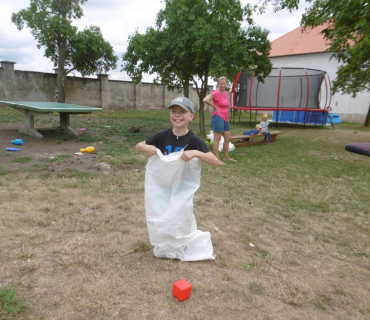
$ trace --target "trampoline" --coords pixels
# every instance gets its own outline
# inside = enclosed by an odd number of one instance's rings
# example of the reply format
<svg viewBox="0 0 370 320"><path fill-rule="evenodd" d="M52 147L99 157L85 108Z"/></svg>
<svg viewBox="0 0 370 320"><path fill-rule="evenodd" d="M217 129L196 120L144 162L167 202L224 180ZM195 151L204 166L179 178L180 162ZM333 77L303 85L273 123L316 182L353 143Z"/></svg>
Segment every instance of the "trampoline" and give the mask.
<svg viewBox="0 0 370 320"><path fill-rule="evenodd" d="M252 119L252 112L255 111L255 121L257 117L257 111L273 111L273 121L280 122L286 122L308 124L326 124L328 119L331 99L331 86L330 79L325 71L305 68L273 68L270 74L261 82L255 77L255 73L249 74L242 71L237 74L234 79L232 88L231 97L232 104L231 108L233 123L236 114L239 110L239 122L242 110L250 112L250 126Z"/></svg>

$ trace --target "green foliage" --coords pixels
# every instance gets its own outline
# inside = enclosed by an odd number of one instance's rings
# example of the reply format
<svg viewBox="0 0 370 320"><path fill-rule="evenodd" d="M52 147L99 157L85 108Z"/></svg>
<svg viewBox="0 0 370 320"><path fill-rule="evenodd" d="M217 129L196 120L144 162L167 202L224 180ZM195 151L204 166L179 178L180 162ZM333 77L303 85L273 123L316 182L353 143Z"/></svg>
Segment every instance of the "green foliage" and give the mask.
<svg viewBox="0 0 370 320"><path fill-rule="evenodd" d="M45 56L51 59L55 66L58 66L58 76L59 102L65 102L65 87L67 74L75 70L79 72L84 76L96 73L106 72L111 68L115 68L118 59L113 53L113 49L109 43L104 40L100 31L99 27L90 26L90 27L79 33L76 27L72 25L73 20L79 19L83 16L83 12L80 6L88 0L30 0L30 7L21 10L17 13L12 14L12 22L17 26L18 30L22 30L25 25L30 29L32 34L37 41L37 48L45 47Z"/></svg>
<svg viewBox="0 0 370 320"><path fill-rule="evenodd" d="M84 76L99 73L103 71L107 72L109 69L113 69L116 67L116 63L118 59L113 53L113 48L110 43L104 40L99 27L91 26L89 28L85 28L82 32L78 32L71 40L71 46L69 50L71 54L71 63L77 71L78 70Z"/></svg>
<svg viewBox="0 0 370 320"><path fill-rule="evenodd" d="M368 0L305 0L311 4L302 17L301 24L305 27L315 27L327 23L327 27L322 32L325 37L329 40L330 46L330 51L333 52L333 57L345 65L339 67L337 74L338 78L334 81L333 92L341 91L344 93L351 94L355 97L358 92L364 90L370 90L370 57L369 53L370 43L370 13ZM272 2L276 11L286 8L290 10L298 9L299 0L266 0L263 5Z"/></svg>
<svg viewBox="0 0 370 320"><path fill-rule="evenodd" d="M274 4L273 5L274 10L277 11L285 9L287 9L290 11L297 10L299 6L300 0L264 0L262 6L260 7L260 11L262 14L265 10L266 6L270 3ZM308 2L312 2L312 0L305 0Z"/></svg>
<svg viewBox="0 0 370 320"><path fill-rule="evenodd" d="M22 30L25 24L30 29L33 36L37 41L38 48L45 47L45 56L49 58L53 61L55 66L57 66L59 54L64 54L58 51L62 43L74 37L77 32L77 28L71 24L72 20L79 19L83 16L83 12L80 6L86 2L86 0L59 1L55 0L30 0L30 6L26 9L22 9L17 13L12 13L12 22L17 25L18 30ZM69 52L65 51L65 60L67 67L70 62L70 57Z"/></svg>
<svg viewBox="0 0 370 320"><path fill-rule="evenodd" d="M357 42L352 46L348 48L345 54L344 60L346 64L340 67L337 72L337 78L334 82L334 90L342 90L343 93L352 94L354 97L359 91L366 90L370 90L370 69L369 65L370 39L368 38L361 41L361 43Z"/></svg>
<svg viewBox="0 0 370 320"><path fill-rule="evenodd" d="M199 99L199 110L200 134L205 137L204 112L203 99L206 95L209 75L215 79L222 75L227 76L231 80L239 70L249 70L253 69L260 78L264 77L271 71L271 63L268 58L270 43L267 38L269 32L253 25L252 15L254 8L249 5L243 7L240 1L230 0L219 1L193 0L165 0L165 8L158 13L155 27L148 28L146 34L141 34L137 31L130 37L127 52L123 54L123 69L139 83L143 73L157 73L156 81L163 83L171 90L183 86L187 97L190 82L196 86ZM250 25L247 29L242 26L245 21Z"/></svg>
<svg viewBox="0 0 370 320"><path fill-rule="evenodd" d="M19 298L15 288L10 285L8 285L0 289L0 319L10 319L28 310L28 306L26 302L22 302Z"/></svg>
<svg viewBox="0 0 370 320"><path fill-rule="evenodd" d="M370 27L369 23L370 19L370 13L368 1L362 0L330 0L326 1L320 0L316 0L302 17L302 22L306 27L310 26L314 27L327 22L328 26L323 31L324 36L330 41L330 51L333 52L333 57L345 64L339 67L337 74L338 78L334 81L333 92L341 91L356 96L356 93L365 89L370 90L370 57L369 53L370 41Z"/></svg>
<svg viewBox="0 0 370 320"><path fill-rule="evenodd" d="M123 68L130 76L134 78L137 84L142 78L142 74L147 73L151 74L156 73L159 75L153 81L157 83L159 82L165 84L169 90L180 89L178 88L188 86L191 78L191 60L187 60L182 63L175 59L172 50L167 49L171 46L171 38L172 36L170 32L161 30L156 30L151 27L147 29L147 33L143 35L137 32L130 36L130 42L127 51L123 56L124 64Z"/></svg>
<svg viewBox="0 0 370 320"><path fill-rule="evenodd" d="M369 2L366 0L305 0L311 4L302 17L301 24L304 28L311 27L315 27L326 23L327 25L321 33L329 40L330 46L330 51L334 54L331 56L343 64L338 69L337 74L337 78L333 83L333 92L341 92L347 94L351 94L354 98L358 92L365 90L370 90L370 13ZM299 0L265 0L260 10L263 12L268 3L273 3L275 10L288 9L291 11L298 8ZM369 126L370 108L365 121L365 126Z"/></svg>

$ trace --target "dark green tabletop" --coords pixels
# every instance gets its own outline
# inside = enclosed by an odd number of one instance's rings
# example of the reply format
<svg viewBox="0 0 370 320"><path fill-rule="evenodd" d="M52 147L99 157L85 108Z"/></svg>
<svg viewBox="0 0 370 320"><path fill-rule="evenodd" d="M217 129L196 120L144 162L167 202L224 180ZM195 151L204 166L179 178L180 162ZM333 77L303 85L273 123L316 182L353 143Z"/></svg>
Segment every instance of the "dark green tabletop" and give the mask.
<svg viewBox="0 0 370 320"><path fill-rule="evenodd" d="M98 108L78 105L62 103L50 102L42 102L20 101L0 101L0 103L20 108L34 111L43 112L57 112L61 113L65 112L72 113L90 112L103 111L103 108Z"/></svg>

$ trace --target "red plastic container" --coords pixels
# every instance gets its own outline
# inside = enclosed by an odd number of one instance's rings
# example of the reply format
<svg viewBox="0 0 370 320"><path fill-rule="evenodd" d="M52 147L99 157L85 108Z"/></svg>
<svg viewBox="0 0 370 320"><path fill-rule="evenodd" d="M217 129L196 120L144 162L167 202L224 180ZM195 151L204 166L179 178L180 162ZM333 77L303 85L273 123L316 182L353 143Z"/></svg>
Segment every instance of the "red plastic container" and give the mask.
<svg viewBox="0 0 370 320"><path fill-rule="evenodd" d="M191 295L192 285L185 280L183 279L176 281L173 285L173 295L180 301L190 298Z"/></svg>

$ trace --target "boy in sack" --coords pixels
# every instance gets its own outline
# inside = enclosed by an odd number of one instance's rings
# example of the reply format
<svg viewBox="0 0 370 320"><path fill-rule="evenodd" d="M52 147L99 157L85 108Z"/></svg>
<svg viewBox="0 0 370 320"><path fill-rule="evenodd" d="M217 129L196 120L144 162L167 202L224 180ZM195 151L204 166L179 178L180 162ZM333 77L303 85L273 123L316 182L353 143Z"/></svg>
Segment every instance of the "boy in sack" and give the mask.
<svg viewBox="0 0 370 320"><path fill-rule="evenodd" d="M211 260L215 259L210 233L198 230L193 210L193 201L194 195L200 185L201 167L201 161L213 165L218 165L218 158L210 152L204 141L189 130L188 125L194 118L194 106L188 98L180 97L173 100L170 105L170 120L173 126L171 129L160 131L145 141L138 143L135 148L139 152L145 152L150 158L146 166L145 181L145 203L146 221L150 242L154 247L153 252L155 256L161 258L178 259L182 261L190 261Z"/></svg>

